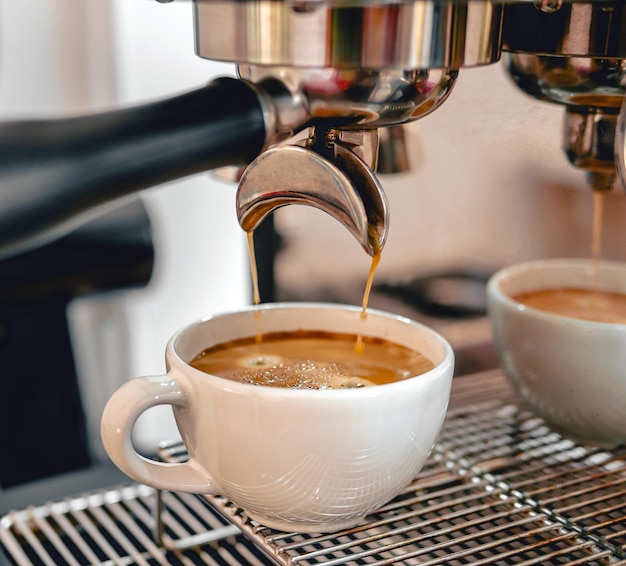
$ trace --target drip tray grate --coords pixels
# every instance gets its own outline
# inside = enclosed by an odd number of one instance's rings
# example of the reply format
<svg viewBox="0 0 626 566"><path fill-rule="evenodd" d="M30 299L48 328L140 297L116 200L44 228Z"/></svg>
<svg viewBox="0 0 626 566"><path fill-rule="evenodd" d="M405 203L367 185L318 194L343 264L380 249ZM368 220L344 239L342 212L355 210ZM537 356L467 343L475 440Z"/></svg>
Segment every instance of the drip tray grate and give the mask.
<svg viewBox="0 0 626 566"><path fill-rule="evenodd" d="M157 492L147 487L135 485L99 492L36 508L13 512L0 519L0 541L15 564L238 564L367 565L558 564L583 565L626 564L626 447L609 451L577 444L549 430L542 421L516 406L499 371L455 379L449 412L437 445L425 468L404 492L353 529L327 535L307 535L270 530L249 520L243 511L224 498ZM168 461L179 461L188 457L181 444L162 447L161 456Z"/></svg>
<svg viewBox="0 0 626 566"><path fill-rule="evenodd" d="M0 519L0 541L12 563L27 566L48 565L52 566L69 565L91 566L100 565L188 565L192 564L267 565L268 560L255 544L242 536L238 528L224 520L204 499L189 494L159 493L146 486L134 484L76 497L60 502L10 513ZM163 506L159 522L156 514L160 502ZM156 529L157 524L162 526L161 539ZM177 544L177 540L185 540L187 544ZM202 533L202 541L197 539L198 533Z"/></svg>

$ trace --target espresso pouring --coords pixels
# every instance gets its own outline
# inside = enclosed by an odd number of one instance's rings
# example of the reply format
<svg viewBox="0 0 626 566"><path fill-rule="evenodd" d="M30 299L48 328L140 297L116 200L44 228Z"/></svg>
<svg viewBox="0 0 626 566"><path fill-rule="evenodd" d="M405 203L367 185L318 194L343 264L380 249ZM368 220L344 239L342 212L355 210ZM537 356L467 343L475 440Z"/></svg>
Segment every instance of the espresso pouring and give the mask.
<svg viewBox="0 0 626 566"><path fill-rule="evenodd" d="M435 367L431 360L418 352L381 338L365 337L357 327L354 334L345 334L317 331L301 331L259 334L234 341L218 344L203 351L190 362L191 366L206 373L249 384L300 389L334 389L357 388L394 382L425 373ZM381 257L380 249L373 256L363 296L360 323L365 325L367 318L367 307L374 276ZM254 304L260 304L256 260L254 250L253 231L248 231L247 236L252 282Z"/></svg>

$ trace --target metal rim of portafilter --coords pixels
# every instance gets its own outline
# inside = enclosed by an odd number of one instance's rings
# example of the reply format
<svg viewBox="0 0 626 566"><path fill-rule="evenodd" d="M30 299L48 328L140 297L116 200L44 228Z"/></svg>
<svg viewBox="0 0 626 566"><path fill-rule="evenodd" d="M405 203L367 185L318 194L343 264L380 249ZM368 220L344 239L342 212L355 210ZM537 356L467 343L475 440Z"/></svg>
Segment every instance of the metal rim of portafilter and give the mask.
<svg viewBox="0 0 626 566"><path fill-rule="evenodd" d="M623 187L624 179L619 172L624 153L623 136L618 130L618 125L624 122L619 118L626 90L626 5L618 1L580 1L567 3L560 0L547 0L506 6L503 26L503 49L509 73L519 88L537 99L565 106L563 149L570 163L586 172L589 184L595 190L611 190L619 181Z"/></svg>

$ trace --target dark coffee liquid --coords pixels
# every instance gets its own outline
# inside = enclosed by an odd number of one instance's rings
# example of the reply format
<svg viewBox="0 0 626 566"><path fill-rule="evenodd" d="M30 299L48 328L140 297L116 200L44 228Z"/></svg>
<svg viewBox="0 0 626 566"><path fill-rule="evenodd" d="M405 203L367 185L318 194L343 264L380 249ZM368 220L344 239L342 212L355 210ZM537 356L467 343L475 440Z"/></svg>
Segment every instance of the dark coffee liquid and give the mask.
<svg viewBox="0 0 626 566"><path fill-rule="evenodd" d="M257 268L255 252L254 247L253 232L251 231L246 233L247 237L248 248L252 282L253 298L253 303L256 305L260 304L261 300L260 297L258 279L258 272Z"/></svg>
<svg viewBox="0 0 626 566"><path fill-rule="evenodd" d="M434 364L422 354L398 344L379 338L361 337L366 346L361 353L355 353L354 346L357 336L353 334L342 334L319 331L299 331L293 332L263 334L261 342L254 336L216 345L204 351L191 361L190 365L204 372L236 381L260 385L301 389L336 389L361 387L395 382L419 375L434 368Z"/></svg>
<svg viewBox="0 0 626 566"><path fill-rule="evenodd" d="M362 308L360 318L363 325L367 319L367 308L375 274L381 258L381 252L379 251L372 256L372 261L366 284L362 301ZM355 353L362 353L364 349L365 345L362 335L358 333L354 346Z"/></svg>
<svg viewBox="0 0 626 566"><path fill-rule="evenodd" d="M593 209L592 232L592 257L596 263L599 261L601 253L602 243L603 206L604 202L604 191L594 190L593 193Z"/></svg>
<svg viewBox="0 0 626 566"><path fill-rule="evenodd" d="M579 288L560 288L556 289L548 289L523 293L512 297L515 300L529 307L559 315L579 319L600 322L626 324L626 294L600 291L591 289Z"/></svg>

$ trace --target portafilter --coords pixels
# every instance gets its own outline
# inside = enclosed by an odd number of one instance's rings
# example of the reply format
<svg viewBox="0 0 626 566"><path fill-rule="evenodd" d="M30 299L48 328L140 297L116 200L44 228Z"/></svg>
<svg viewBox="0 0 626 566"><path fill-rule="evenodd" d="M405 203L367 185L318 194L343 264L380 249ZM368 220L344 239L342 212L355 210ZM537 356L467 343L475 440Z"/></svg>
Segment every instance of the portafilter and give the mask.
<svg viewBox="0 0 626 566"><path fill-rule="evenodd" d="M383 247L389 219L384 195L375 175L379 128L394 127L427 115L446 99L461 67L492 63L499 58L502 4L485 0L193 0L196 52L200 57L237 63L238 78L217 78L202 88L151 104L94 115L59 119L11 122L0 124L0 258L30 249L64 233L117 198L184 176L229 165L246 167L237 198L237 213L244 229L252 229L275 207L296 203L311 205L327 211L349 228L369 254ZM285 164L295 165L295 172L285 171Z"/></svg>

